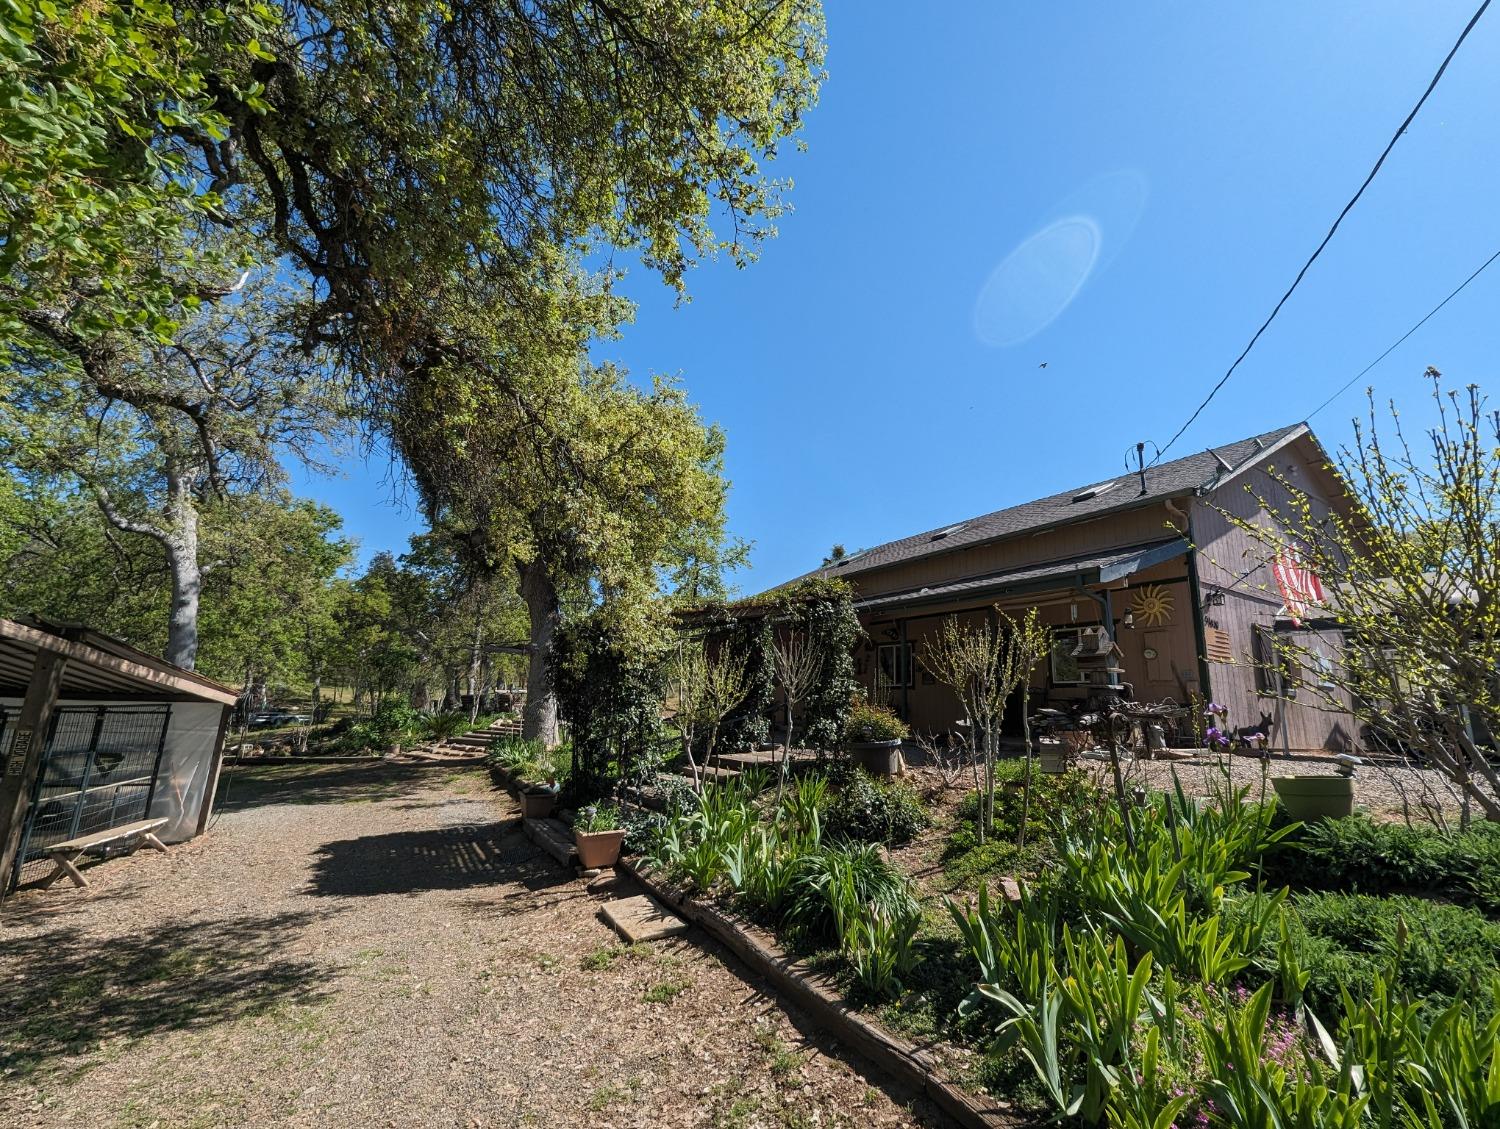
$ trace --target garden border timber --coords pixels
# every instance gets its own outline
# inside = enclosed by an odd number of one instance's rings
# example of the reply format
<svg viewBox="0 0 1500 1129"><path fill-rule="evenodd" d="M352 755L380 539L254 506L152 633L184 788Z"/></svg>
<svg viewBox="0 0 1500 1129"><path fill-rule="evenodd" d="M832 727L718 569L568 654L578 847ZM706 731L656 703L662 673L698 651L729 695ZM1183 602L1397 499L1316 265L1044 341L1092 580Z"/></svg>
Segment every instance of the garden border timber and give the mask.
<svg viewBox="0 0 1500 1129"><path fill-rule="evenodd" d="M927 1096L949 1118L968 1129L1019 1129L1029 1123L1011 1112L994 1106L940 1077L928 1054L852 1010L838 994L823 986L802 964L782 953L766 933L744 923L737 922L710 905L670 889L626 859L620 859L616 868L638 882L644 889L687 920L702 927L786 999L810 1015L819 1026L850 1047L908 1090Z"/></svg>

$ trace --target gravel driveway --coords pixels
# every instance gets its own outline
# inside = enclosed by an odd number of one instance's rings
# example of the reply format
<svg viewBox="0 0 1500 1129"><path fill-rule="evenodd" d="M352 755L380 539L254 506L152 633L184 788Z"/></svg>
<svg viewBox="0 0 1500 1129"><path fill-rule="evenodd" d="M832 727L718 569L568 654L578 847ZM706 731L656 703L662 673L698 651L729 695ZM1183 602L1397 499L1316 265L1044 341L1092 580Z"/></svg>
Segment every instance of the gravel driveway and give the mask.
<svg viewBox="0 0 1500 1129"><path fill-rule="evenodd" d="M285 764L236 770L211 834L162 855L146 852L92 867L90 890L21 891L0 908L0 1124L23 1126L373 1125L499 1127L524 1125L785 1127L927 1125L904 1104L909 1095L884 1090L764 993L702 936L627 950L597 917L598 900L520 835L513 805L479 771L415 766Z"/></svg>

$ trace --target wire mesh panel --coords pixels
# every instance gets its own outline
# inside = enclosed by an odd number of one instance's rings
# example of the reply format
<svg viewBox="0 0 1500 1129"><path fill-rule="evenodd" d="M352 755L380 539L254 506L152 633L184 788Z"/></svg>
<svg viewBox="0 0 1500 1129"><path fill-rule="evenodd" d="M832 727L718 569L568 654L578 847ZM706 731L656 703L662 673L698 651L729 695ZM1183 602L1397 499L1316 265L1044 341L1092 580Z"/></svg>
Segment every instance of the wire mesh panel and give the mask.
<svg viewBox="0 0 1500 1129"><path fill-rule="evenodd" d="M45 877L53 865L44 855L48 847L77 837L146 818L156 781L170 710L169 706L115 707L64 707L57 712L32 797L17 862L16 883Z"/></svg>

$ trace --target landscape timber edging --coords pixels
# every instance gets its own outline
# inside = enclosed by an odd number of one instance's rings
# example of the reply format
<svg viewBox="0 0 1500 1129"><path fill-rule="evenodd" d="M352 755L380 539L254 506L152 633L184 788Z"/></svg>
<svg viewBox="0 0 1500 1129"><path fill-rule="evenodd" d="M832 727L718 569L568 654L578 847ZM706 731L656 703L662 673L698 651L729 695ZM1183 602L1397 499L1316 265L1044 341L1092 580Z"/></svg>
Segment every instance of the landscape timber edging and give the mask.
<svg viewBox="0 0 1500 1129"><path fill-rule="evenodd" d="M669 888L638 868L632 860L621 859L616 867L686 919L701 926L793 1004L810 1015L818 1026L855 1050L904 1087L929 1097L945 1114L967 1129L1016 1129L1026 1122L940 1077L930 1056L849 1007L839 994L822 985L804 965L782 953L768 933L727 916L713 906Z"/></svg>

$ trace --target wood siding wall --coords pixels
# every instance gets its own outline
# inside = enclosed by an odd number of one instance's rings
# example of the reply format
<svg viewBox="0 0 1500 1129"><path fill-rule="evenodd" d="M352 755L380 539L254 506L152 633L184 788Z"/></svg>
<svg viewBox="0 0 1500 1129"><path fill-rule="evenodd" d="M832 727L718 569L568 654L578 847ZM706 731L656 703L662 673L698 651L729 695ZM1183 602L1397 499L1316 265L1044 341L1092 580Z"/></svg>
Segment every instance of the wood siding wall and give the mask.
<svg viewBox="0 0 1500 1129"><path fill-rule="evenodd" d="M1277 712L1277 698L1264 692L1258 682L1253 641L1255 626L1272 627L1283 603L1263 546L1231 522L1226 513L1254 523L1272 520L1257 497L1277 508L1286 504L1287 492L1270 470L1286 474L1325 508L1336 487L1321 466L1323 461L1315 445L1305 438L1192 504L1192 530L1202 593L1224 592L1223 604L1205 608L1205 624L1227 632L1235 662L1210 664L1209 676L1213 699L1229 708L1229 726L1233 729L1259 725ZM1286 708L1286 742L1293 751L1348 751L1358 747L1358 731L1344 697L1305 687ZM1343 645L1338 632L1299 632L1298 641L1335 662ZM1271 738L1274 750L1283 748L1283 735L1278 732Z"/></svg>

